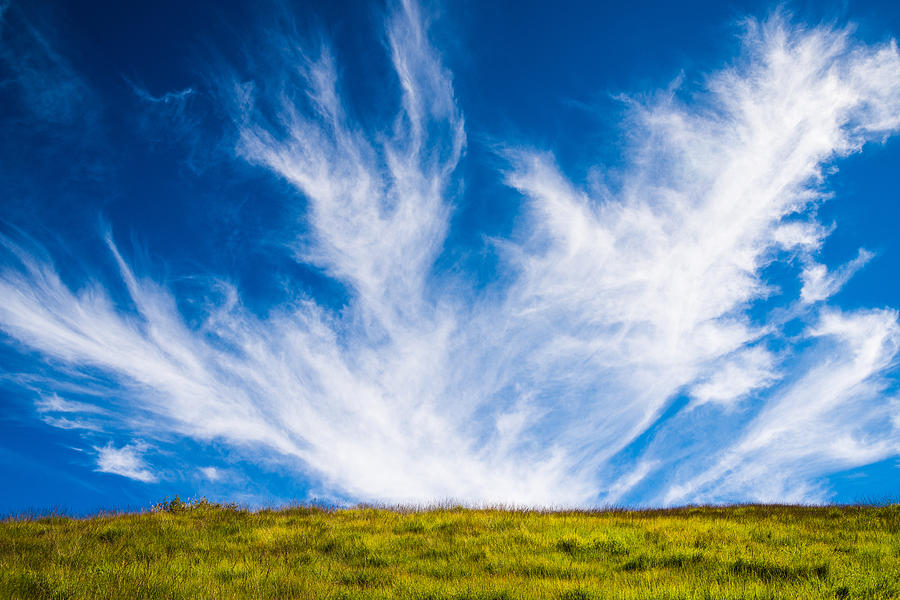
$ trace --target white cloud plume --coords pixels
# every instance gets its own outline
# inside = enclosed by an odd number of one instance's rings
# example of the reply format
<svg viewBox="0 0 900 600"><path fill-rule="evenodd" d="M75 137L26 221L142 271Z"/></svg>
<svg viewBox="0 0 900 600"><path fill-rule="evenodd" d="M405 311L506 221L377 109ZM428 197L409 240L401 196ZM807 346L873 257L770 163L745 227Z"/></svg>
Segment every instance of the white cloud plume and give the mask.
<svg viewBox="0 0 900 600"><path fill-rule="evenodd" d="M104 447L95 448L98 454L97 463L97 471L115 474L146 483L155 483L159 478L149 469L142 456L144 449L138 445L127 445L120 448L116 448L110 444Z"/></svg>
<svg viewBox="0 0 900 600"><path fill-rule="evenodd" d="M893 43L875 49L853 44L846 31L819 29L795 31L777 15L765 23L749 22L741 59L736 66L710 76L708 96L685 105L672 96L634 107L635 165L613 197L595 198L571 184L546 155L532 152L516 153L509 182L530 198L532 239L517 256L523 275L506 308L523 317L520 323L539 315L535 329L550 321L554 326L541 367L555 364L548 357L558 357L571 378L571 364L580 365L586 387L568 387L580 401L578 422L587 423L604 449L615 450L627 444L653 420L667 400L710 368L726 368L733 390L709 381L697 388L706 400L728 401L772 380L773 359L761 345L748 354L744 348L773 333L770 327L753 325L745 309L754 301L768 297L774 290L759 275L785 248L808 252L817 248L824 229L816 223L801 226L784 221L815 204L824 163L859 149L868 137L879 138L898 125L890 116L898 106L898 54Z"/></svg>
<svg viewBox="0 0 900 600"><path fill-rule="evenodd" d="M812 263L804 268L801 277L803 285L801 291L801 301L805 303L813 303L828 299L842 288L855 272L864 266L874 255L870 252L861 248L856 258L831 273L824 264Z"/></svg>
<svg viewBox="0 0 900 600"><path fill-rule="evenodd" d="M741 351L713 366L714 372L691 389L691 395L698 403L717 402L727 402L740 399L752 391L769 385L778 378L774 368L775 357L768 350L754 346Z"/></svg>
<svg viewBox="0 0 900 600"><path fill-rule="evenodd" d="M35 404L39 412L72 413L101 414L107 413L105 410L93 404L75 401L66 400L54 393L37 401Z"/></svg>
<svg viewBox="0 0 900 600"><path fill-rule="evenodd" d="M664 501L670 503L730 497L740 497L763 501L795 502L827 500L827 490L816 489L813 482L822 474L878 461L898 454L900 443L896 427L889 424L896 409L884 394L887 384L882 374L895 365L900 343L900 330L896 311L878 310L843 313L829 309L809 333L820 345L814 364L793 383L775 394L734 445L720 452L715 464L668 491Z"/></svg>
<svg viewBox="0 0 900 600"><path fill-rule="evenodd" d="M793 27L781 17L749 24L736 65L711 75L705 95L687 102L673 95L631 104L632 166L618 184L601 197L566 178L549 153L511 148L506 181L526 199L524 219L514 239L501 242L507 279L479 292L433 270L450 226L457 167L467 140L450 79L428 37L417 5L404 1L387 20L387 45L400 93L400 109L390 126L375 131L353 120L343 102L335 57L326 46L316 59L290 52L275 67L284 79L232 85L239 155L290 182L307 201L297 213L303 232L289 249L298 260L315 264L350 289L350 302L338 314L307 299L255 316L242 306L238 291L221 282L227 298L195 329L185 324L170 290L135 273L108 236L132 310L124 311L97 282L75 289L63 283L50 262L7 240L8 264L0 273L0 327L9 337L65 366L98 368L122 382L117 414L143 436L170 432L277 455L315 474L325 488L367 500L418 502L439 499L557 505L620 500L655 471L667 468L664 450L641 460L633 474L610 476L611 459L649 429L675 397L686 391L705 409L731 408L752 393L763 405L736 442L709 463L684 467L659 502L761 498L789 500L816 497L815 478L834 466L860 465L897 452L897 428L874 426L897 409L882 396L897 350L897 316L893 311L841 312L822 305L869 256L863 253L847 267L816 275L813 257L829 232L808 210L822 200L823 166L895 131L900 123L900 58L894 43L866 47L843 30ZM799 255L805 263L798 314L816 324L795 351L781 336L777 318L761 325L748 315L753 303L780 293L762 274L766 266ZM155 480L134 446L99 448L99 469L146 481ZM769 350L772 341L788 345L783 352ZM793 375L781 384L790 359Z"/></svg>

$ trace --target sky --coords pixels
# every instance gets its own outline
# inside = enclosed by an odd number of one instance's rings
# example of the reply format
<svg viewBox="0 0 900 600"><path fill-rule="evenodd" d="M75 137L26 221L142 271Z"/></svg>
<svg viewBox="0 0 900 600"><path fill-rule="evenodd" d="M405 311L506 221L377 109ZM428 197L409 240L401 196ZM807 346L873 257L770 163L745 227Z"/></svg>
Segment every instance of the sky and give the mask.
<svg viewBox="0 0 900 600"><path fill-rule="evenodd" d="M593 507L762 502L811 503L885 502L900 498L900 255L898 179L900 156L900 6L887 2L538 2L159 2L150 4L0 0L0 482L0 514L142 509L174 494L259 507L298 502Z"/></svg>

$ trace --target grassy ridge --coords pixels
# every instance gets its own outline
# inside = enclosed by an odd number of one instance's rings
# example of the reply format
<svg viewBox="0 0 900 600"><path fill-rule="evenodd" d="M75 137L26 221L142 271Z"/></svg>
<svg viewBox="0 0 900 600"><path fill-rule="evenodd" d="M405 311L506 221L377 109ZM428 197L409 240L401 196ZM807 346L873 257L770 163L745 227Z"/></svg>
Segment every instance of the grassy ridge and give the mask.
<svg viewBox="0 0 900 600"><path fill-rule="evenodd" d="M448 509L413 512L367 509L331 511L305 507L253 512L203 503L190 505L174 502L150 513L75 520L57 517L0 522L0 598L453 598L460 599L543 598L571 600L593 598L649 599L824 598L900 599L900 505L881 507L827 507L749 506L722 508L690 508L662 511L554 512Z"/></svg>

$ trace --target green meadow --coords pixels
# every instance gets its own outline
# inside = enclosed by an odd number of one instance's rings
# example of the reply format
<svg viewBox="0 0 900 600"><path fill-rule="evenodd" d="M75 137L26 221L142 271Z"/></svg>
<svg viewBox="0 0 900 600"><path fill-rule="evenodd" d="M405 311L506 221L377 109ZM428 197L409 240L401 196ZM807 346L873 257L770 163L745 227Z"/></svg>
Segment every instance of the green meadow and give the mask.
<svg viewBox="0 0 900 600"><path fill-rule="evenodd" d="M146 513L74 519L62 517L14 518L0 522L0 598L240 598L577 599L697 599L900 598L900 505L815 507L781 506L693 507L672 510L556 512L443 508L418 511L365 508L332 510L307 506L254 512L204 502L185 504L176 499Z"/></svg>

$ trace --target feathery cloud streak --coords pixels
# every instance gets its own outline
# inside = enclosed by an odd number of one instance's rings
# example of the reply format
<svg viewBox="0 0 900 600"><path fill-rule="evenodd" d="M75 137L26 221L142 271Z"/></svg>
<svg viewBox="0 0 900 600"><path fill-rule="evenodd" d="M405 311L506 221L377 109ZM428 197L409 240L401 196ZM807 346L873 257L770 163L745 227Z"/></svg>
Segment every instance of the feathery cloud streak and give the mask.
<svg viewBox="0 0 900 600"><path fill-rule="evenodd" d="M483 290L434 266L446 243L466 138L461 108L416 4L404 1L387 18L385 46L396 77L398 113L380 128L365 127L344 104L336 58L329 46L295 52L296 40L281 39L267 79L227 81L218 92L230 102L240 158L275 174L298 190L297 237L282 250L346 286L349 301L338 310L309 297L256 316L242 304L241 291L222 279L215 284L223 300L196 326L187 325L172 290L135 272L108 234L106 240L128 294L126 309L98 282L76 289L64 283L48 259L25 242L3 241L8 258L0 276L0 326L11 339L74 374L98 369L121 384L120 393L90 409L62 398L41 405L44 415L59 413L89 421L94 409L119 416L118 428L146 439L177 435L225 442L247 453L275 454L331 491L356 499L411 502L445 499L523 504L577 504L620 501L644 480L662 472L669 483L641 500L656 503L737 500L816 500L828 497L817 481L824 473L899 455L897 405L889 393L900 338L894 310L842 310L826 303L872 255L863 249L848 265L828 268L816 256L830 230L816 220L815 207L826 199L824 169L834 161L893 133L900 125L900 57L894 44L863 46L847 30L796 27L782 17L747 22L739 60L709 77L706 90L687 100L674 93L629 102L629 166L615 186L602 190L575 184L556 164L550 152L510 146L500 150L509 165L502 177L524 198L520 223L512 239L497 241L506 277ZM156 480L138 445L97 447L98 469L145 481ZM705 438L703 429L738 412L745 417L728 444ZM793 299L765 277L767 267L784 264L802 287ZM655 425L665 431L627 460L624 452ZM788 322L802 323L799 337L784 334ZM673 416L662 418L680 397L689 399Z"/></svg>

